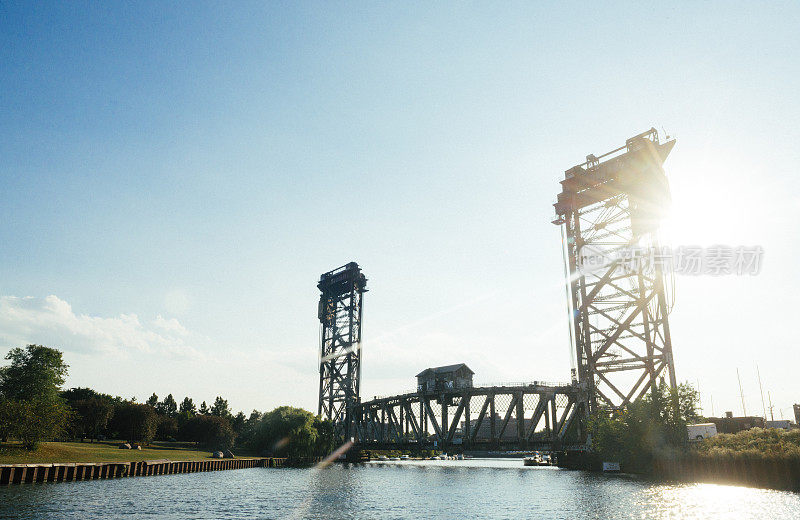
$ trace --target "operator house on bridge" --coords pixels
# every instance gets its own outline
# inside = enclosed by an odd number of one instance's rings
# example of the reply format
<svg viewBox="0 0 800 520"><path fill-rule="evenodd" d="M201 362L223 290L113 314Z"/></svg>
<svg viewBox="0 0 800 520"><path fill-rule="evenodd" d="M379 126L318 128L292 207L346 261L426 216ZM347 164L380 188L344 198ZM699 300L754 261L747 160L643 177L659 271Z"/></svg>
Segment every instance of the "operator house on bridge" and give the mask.
<svg viewBox="0 0 800 520"><path fill-rule="evenodd" d="M417 391L425 394L469 388L473 387L473 378L474 372L464 363L456 364L432 368L428 368L417 375Z"/></svg>

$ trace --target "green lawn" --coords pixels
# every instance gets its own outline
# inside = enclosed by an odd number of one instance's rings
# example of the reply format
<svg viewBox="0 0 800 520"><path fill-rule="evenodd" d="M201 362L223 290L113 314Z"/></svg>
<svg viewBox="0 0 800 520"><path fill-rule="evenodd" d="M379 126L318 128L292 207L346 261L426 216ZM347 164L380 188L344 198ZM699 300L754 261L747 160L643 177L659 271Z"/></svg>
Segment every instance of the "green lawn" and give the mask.
<svg viewBox="0 0 800 520"><path fill-rule="evenodd" d="M209 458L211 453L205 450L200 451L178 444L161 443L137 450L124 450L118 448L119 442L92 442L49 442L41 443L36 451L26 451L20 445L13 443L0 444L0 464L72 462L103 462L136 461L155 459L182 460L197 460Z"/></svg>

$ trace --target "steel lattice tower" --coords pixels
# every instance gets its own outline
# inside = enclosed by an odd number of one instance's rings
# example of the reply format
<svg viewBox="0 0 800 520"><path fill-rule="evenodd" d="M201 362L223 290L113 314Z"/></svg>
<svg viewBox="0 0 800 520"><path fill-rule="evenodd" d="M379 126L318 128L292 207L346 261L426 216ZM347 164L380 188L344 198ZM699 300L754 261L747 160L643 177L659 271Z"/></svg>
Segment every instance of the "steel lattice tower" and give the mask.
<svg viewBox="0 0 800 520"><path fill-rule="evenodd" d="M356 262L352 262L322 275L317 286L321 292L317 315L321 324L321 353L319 366L320 380L318 415L333 422L337 434L345 440L350 438L352 422L351 408L360 401L361 353L361 342L363 299L363 293L367 291L365 278Z"/></svg>
<svg viewBox="0 0 800 520"><path fill-rule="evenodd" d="M666 255L662 254L657 237L659 224L671 202L670 190L662 165L675 143L674 139L660 144L655 128L627 140L624 146L598 157L590 155L585 163L567 170L555 208L556 218L553 223L561 226L566 268L570 327L577 364L577 379L588 387L590 412L600 407L622 408L655 387L658 379L666 375L672 388L676 383L668 318L669 310L665 288Z"/></svg>

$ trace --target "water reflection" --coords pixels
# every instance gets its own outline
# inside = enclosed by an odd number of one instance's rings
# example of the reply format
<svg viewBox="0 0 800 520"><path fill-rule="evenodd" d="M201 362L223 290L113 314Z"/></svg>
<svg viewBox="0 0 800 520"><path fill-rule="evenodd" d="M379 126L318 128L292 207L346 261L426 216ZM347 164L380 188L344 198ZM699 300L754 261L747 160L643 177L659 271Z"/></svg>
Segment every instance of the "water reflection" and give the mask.
<svg viewBox="0 0 800 520"><path fill-rule="evenodd" d="M800 517L800 494L715 485L663 485L623 475L609 476L550 468L524 468L519 460L411 461L346 466L337 464L324 469L254 469L101 481L0 487L0 518L126 518L144 516L169 519L188 518L307 518L328 520L342 518L479 518L590 519L613 518L642 519L741 519L756 518L791 519Z"/></svg>

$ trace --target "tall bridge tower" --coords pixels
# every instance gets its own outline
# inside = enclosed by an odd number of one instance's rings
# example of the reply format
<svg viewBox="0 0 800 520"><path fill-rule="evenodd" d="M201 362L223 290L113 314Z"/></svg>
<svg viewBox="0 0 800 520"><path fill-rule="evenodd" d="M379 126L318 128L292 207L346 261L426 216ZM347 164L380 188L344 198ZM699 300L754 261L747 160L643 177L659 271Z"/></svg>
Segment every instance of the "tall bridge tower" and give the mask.
<svg viewBox="0 0 800 520"><path fill-rule="evenodd" d="M350 439L353 419L352 409L360 400L361 354L361 342L363 299L367 280L356 262L351 262L343 266L323 274L317 286L321 292L317 314L321 324L321 334L319 372L320 376L318 415L333 422L335 427L335 432L344 439Z"/></svg>
<svg viewBox="0 0 800 520"><path fill-rule="evenodd" d="M589 155L586 162L567 170L555 207L556 218L552 223L561 226L565 257L571 340L575 350L578 380L587 386L590 412L600 407L622 408L655 387L658 379L665 376L672 387L676 384L668 317L670 306L665 289L665 274L668 258L660 248L657 235L660 222L671 202L670 190L662 165L675 143L674 139L660 144L656 129L651 129L627 140L625 145L599 157Z"/></svg>

